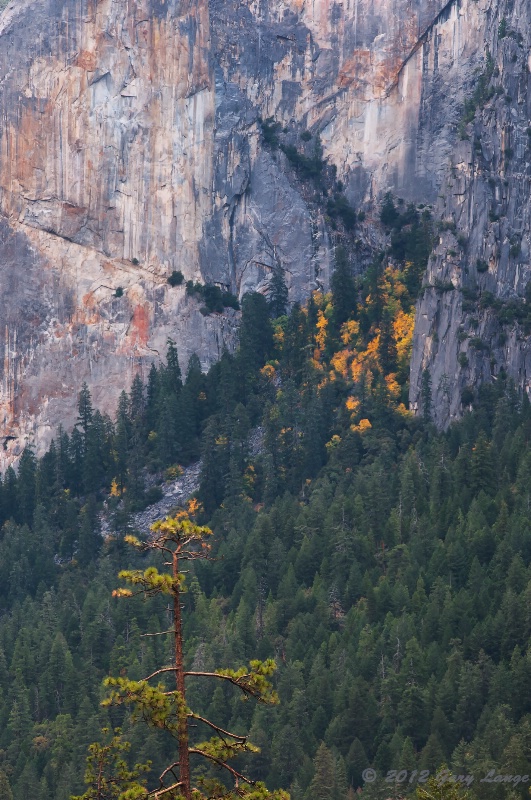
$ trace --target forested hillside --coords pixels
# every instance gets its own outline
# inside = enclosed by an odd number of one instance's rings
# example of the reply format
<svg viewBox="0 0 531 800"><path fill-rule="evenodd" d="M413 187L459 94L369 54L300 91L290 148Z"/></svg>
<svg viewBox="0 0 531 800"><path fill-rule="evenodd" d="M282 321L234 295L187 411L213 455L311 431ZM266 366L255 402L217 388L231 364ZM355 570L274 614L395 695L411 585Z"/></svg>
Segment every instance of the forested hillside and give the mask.
<svg viewBox="0 0 531 800"><path fill-rule="evenodd" d="M364 785L361 772L370 765L383 777L390 770L434 770L444 763L459 772L531 772L531 611L531 455L531 408L503 376L476 396L470 387L462 399L469 412L444 434L431 425L431 378L424 374L421 415L414 417L407 409L407 382L414 309L433 234L429 213L412 207L399 211L389 197L381 218L392 233L391 257L378 257L363 278L353 280L346 252L338 248L331 293L313 295L306 307L286 312L284 287L279 283L269 305L259 293L243 298L239 352L225 356L204 376L195 357L182 377L174 344L169 342L165 364L123 393L114 421L95 410L86 386L79 393L79 422L72 432L60 431L48 453L39 462L27 448L17 470L7 470L0 490L0 692L0 800L65 800L82 789L86 750L104 724L121 725L136 761L151 759L155 770L170 758L169 741L132 723L121 709L101 709L102 679L109 673L138 679L165 661L165 638L142 634L168 629L166 604L118 603L111 596L119 569L146 563L142 556L132 556L122 537L132 530L132 514L160 496L162 482L176 477L181 467L202 458L201 487L187 508L190 516L214 529L213 562L197 564L189 577L184 612L187 663L203 670L272 657L276 659L279 707L255 707L214 686L189 695L194 706L230 729L247 731L262 751L242 766L269 786L289 789L293 800L344 800L361 787L366 797L388 796L379 784ZM507 786L475 782L471 790L480 798L506 797ZM251 456L250 435L258 430L262 446ZM111 535L100 535L101 513L110 521Z"/></svg>

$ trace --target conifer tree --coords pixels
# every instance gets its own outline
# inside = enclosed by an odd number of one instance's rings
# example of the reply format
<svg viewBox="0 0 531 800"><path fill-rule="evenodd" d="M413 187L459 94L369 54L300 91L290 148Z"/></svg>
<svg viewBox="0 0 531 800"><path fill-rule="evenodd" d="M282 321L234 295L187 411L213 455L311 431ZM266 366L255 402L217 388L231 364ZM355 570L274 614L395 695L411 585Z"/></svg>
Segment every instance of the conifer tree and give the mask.
<svg viewBox="0 0 531 800"><path fill-rule="evenodd" d="M83 441L85 447L88 431L92 422L93 414L93 410L91 396L86 382L84 382L78 397L78 417L77 424L81 429L83 436Z"/></svg>
<svg viewBox="0 0 531 800"><path fill-rule="evenodd" d="M211 512L223 502L227 474L229 470L230 452L228 437L225 432L225 427L221 423L220 417L214 416L206 422L203 438L202 461L199 496L207 513Z"/></svg>
<svg viewBox="0 0 531 800"><path fill-rule="evenodd" d="M0 770L0 800L13 800L13 796L8 778L6 774L3 770Z"/></svg>
<svg viewBox="0 0 531 800"><path fill-rule="evenodd" d="M399 218L399 214L395 206L391 193L389 192L385 194L380 213L380 219L383 225L389 228L393 226Z"/></svg>
<svg viewBox="0 0 531 800"><path fill-rule="evenodd" d="M157 421L159 409L159 403L161 388L161 381L159 373L154 362L151 366L148 377L146 404L146 420L148 432L155 431L157 425Z"/></svg>
<svg viewBox="0 0 531 800"><path fill-rule="evenodd" d="M20 460L18 478L18 499L21 521L29 525L31 524L35 507L36 477L36 459L32 449L30 447L26 447L23 452Z"/></svg>
<svg viewBox="0 0 531 800"><path fill-rule="evenodd" d="M170 393L177 394L181 391L182 385L182 377L177 350L175 343L170 337L167 341L166 366L163 369L162 375L164 388L165 393Z"/></svg>
<svg viewBox="0 0 531 800"><path fill-rule="evenodd" d="M5 520L16 519L19 513L18 502L18 485L17 476L12 466L9 466L4 477L3 494L3 514Z"/></svg>
<svg viewBox="0 0 531 800"><path fill-rule="evenodd" d="M444 767L442 767L437 774L430 777L425 784L418 786L416 790L416 800L467 800L471 797L470 792L463 788L459 782L445 779L444 775L451 772Z"/></svg>
<svg viewBox="0 0 531 800"><path fill-rule="evenodd" d="M71 469L70 450L70 440L68 435L60 424L57 434L57 462L56 466L57 474L57 483L60 488L67 486L67 478L70 474Z"/></svg>
<svg viewBox="0 0 531 800"><path fill-rule="evenodd" d="M386 375L397 370L397 350L392 328L392 320L390 314L385 310L382 316L380 328L379 351L380 362L383 373Z"/></svg>
<svg viewBox="0 0 531 800"><path fill-rule="evenodd" d="M268 303L271 316L274 318L285 316L288 304L288 289L286 284L284 271L278 262L273 269L272 279L269 287L270 291Z"/></svg>
<svg viewBox="0 0 531 800"><path fill-rule="evenodd" d="M321 743L317 751L314 761L314 766L315 772L307 794L308 800L335 800L336 789L335 770L335 763L334 756L324 743Z"/></svg>
<svg viewBox="0 0 531 800"><path fill-rule="evenodd" d="M229 763L240 755L256 751L246 736L233 733L188 708L186 704L186 683L188 678L216 679L235 687L247 698L253 698L263 703L275 703L279 700L269 680L275 669L274 661L251 661L249 667L213 671L189 670L184 665L181 596L184 590L183 562L208 559L210 548L208 541L213 532L208 528L199 526L182 515L153 524L151 537L143 542L132 536L125 537L127 541L141 551L159 554L171 570L162 572L152 565L144 570L124 570L118 576L134 588L119 588L113 594L117 597L129 597L138 594L146 598L168 595L173 608L173 623L171 629L173 640L172 665L159 667L143 680L137 681L122 677L108 677L105 683L112 691L102 705L131 705L136 719L141 718L152 728L166 732L175 740L177 749L175 760L164 768L158 779L158 786L149 792L127 772L122 782L119 776L103 787L101 779L110 754L98 744L92 745L89 760L89 789L83 796L83 800L107 800L116 796L122 800L138 798L169 798L191 800L247 798L251 800L290 800L284 791L268 792L263 784L255 782ZM234 784L234 790L228 790L222 782L201 777L194 786L190 761L195 755L226 772ZM209 729L214 735L208 740L190 745L189 726L192 721ZM165 682L166 677L172 678L175 688L171 690ZM120 785L123 793L113 794ZM120 741L117 747L124 749Z"/></svg>
<svg viewBox="0 0 531 800"><path fill-rule="evenodd" d="M258 293L249 293L244 296L242 303L242 318L239 333L239 343L238 362L244 381L244 390L249 390L254 382L256 371L261 368L273 350L273 332L267 303L264 297Z"/></svg>
<svg viewBox="0 0 531 800"><path fill-rule="evenodd" d="M492 492L495 486L495 476L494 461L491 448L484 433L482 432L475 444L472 453L472 458L471 462L472 472L473 487L478 492L482 490L488 493Z"/></svg>
<svg viewBox="0 0 531 800"><path fill-rule="evenodd" d="M125 391L122 391L119 399L115 430L114 445L117 476L119 486L122 493L126 485L131 435L131 424L128 412L128 408L129 402Z"/></svg>
<svg viewBox="0 0 531 800"><path fill-rule="evenodd" d="M138 426L141 424L145 406L144 387L140 373L136 373L131 384L129 411L131 420L134 425Z"/></svg>
<svg viewBox="0 0 531 800"><path fill-rule="evenodd" d="M331 280L331 288L333 296L334 318L335 326L338 333L342 324L348 320L354 313L356 309L356 300L357 298L356 287L350 268L348 261L347 252L343 246L338 246L335 250L335 268Z"/></svg>
<svg viewBox="0 0 531 800"><path fill-rule="evenodd" d="M133 769L129 768L125 757L130 748L130 743L123 740L121 729L117 728L112 732L107 728L103 728L102 732L106 740L102 743L94 743L90 745L85 776L85 782L90 788L81 796L74 796L70 800L139 800L147 796L145 781L141 776L150 770L150 762L136 764Z"/></svg>

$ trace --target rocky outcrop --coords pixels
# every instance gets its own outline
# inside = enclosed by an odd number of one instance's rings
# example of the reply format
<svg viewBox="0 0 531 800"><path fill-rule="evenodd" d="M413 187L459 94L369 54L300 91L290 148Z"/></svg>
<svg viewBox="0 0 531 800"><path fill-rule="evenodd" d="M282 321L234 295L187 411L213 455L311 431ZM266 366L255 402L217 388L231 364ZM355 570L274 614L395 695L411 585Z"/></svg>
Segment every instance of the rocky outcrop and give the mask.
<svg viewBox="0 0 531 800"><path fill-rule="evenodd" d="M322 211L322 191L309 181L301 181L282 152L266 144L260 120L271 118L282 128L284 141L317 156L336 169L350 201L368 213L357 233L361 245L379 242L372 209L385 190L417 202L432 203L439 217L453 221L469 242L460 260L444 249L452 231L445 231L429 269L428 286L419 308L412 378L412 403L418 404L421 370L429 367L436 393L440 383L448 410L440 413L441 424L460 409L460 385L491 373L483 351L475 353L465 374L451 353L463 315L459 291L441 293L438 285L473 273L476 256L489 259L489 271L480 278L494 295L521 291L525 284L526 230L523 124L528 114L526 74L529 11L522 0L505 9L504 0L370 0L323 1L265 0L253 4L230 0L13 0L0 15L0 345L3 355L0 389L0 463L14 458L28 439L43 448L59 422L73 424L76 389L87 379L98 407L111 412L121 389L163 352L168 335L176 340L183 363L194 350L206 366L235 341L236 312L205 317L181 289L167 286L169 272L179 268L187 279L214 282L240 295L252 287L266 291L273 269L283 269L292 300L301 299L315 286L328 284L334 236ZM474 124L482 126L481 170L476 135L461 141L458 128L464 105L486 63L486 44L500 72L498 82L513 99L491 98ZM503 357L516 374L523 368L510 334ZM518 233L522 244L520 261L508 254ZM498 37L503 13L514 36ZM490 324L488 314L478 322L481 336ZM501 249L493 225L500 225Z"/></svg>
<svg viewBox="0 0 531 800"><path fill-rule="evenodd" d="M440 222L436 246L429 265L423 296L418 304L411 373L410 401L417 410L422 404L422 374L426 369L431 377L433 418L440 427L462 415L481 383L495 381L503 369L521 390L531 391L531 357L527 327L519 323L527 314L525 294L531 275L530 257L531 249L531 127L531 66L530 5L525 0L505 3L486 0L476 3L462 3L451 31L454 44L452 70L446 70L446 75L462 75L459 90L454 96L458 102L445 101L456 129L434 209ZM435 27L425 47L435 46L440 26ZM475 25L469 25L476 9ZM467 50L474 60L467 62ZM476 70L467 67L476 61Z"/></svg>

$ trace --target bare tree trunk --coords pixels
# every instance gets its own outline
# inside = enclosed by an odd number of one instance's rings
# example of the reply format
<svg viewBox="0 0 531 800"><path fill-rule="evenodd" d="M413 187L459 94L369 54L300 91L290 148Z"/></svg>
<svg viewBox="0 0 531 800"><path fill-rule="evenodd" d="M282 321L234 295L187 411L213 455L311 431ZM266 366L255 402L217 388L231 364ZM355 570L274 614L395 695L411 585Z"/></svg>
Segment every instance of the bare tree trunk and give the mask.
<svg viewBox="0 0 531 800"><path fill-rule="evenodd" d="M176 687L181 697L182 703L185 704L185 682L183 656L183 647L182 624L179 587L178 580L179 573L178 568L178 554L174 551L173 556L174 602L174 622ZM191 800L191 785L188 736L188 721L185 713L179 715L178 728L179 772L179 779L182 783L181 791L186 800Z"/></svg>

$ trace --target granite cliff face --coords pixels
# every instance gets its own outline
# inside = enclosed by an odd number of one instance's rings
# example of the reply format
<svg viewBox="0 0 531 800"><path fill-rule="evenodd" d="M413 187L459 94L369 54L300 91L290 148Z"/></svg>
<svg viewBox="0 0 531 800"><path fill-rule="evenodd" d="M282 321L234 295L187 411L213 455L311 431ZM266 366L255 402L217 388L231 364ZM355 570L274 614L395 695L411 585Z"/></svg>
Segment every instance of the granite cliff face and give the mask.
<svg viewBox="0 0 531 800"><path fill-rule="evenodd" d="M183 363L194 350L206 366L235 341L236 312L204 317L182 288L169 288L165 278L175 268L191 279L215 283L240 295L250 288L265 290L274 268L283 269L293 301L328 281L333 240L314 189L296 175L283 153L264 142L260 120L272 118L283 127L285 140L301 147L301 132L311 132L310 150L320 135L325 163L336 167L350 201L368 213L357 234L366 252L383 242L374 210L387 189L409 200L434 204L435 212L468 237L467 250L456 260L446 248L454 233L442 234L427 282L461 281L478 253L489 259L489 271L480 277L495 295L521 291L526 282L528 211L525 165L530 11L523 0L418 0L312 0L13 0L0 15L0 343L4 355L0 388L0 461L12 459L28 440L44 447L59 422L71 426L75 416L75 392L86 379L100 408L113 411L119 391L164 351L167 336L175 338ZM476 351L465 375L453 354L464 312L459 293L427 288L420 304L412 376L412 403L418 404L422 369L432 372L440 423L459 411L461 386L488 372L483 351ZM487 45L500 72L498 81L513 99L492 98L469 128L483 130L480 155L475 134L461 140L458 123L479 74L485 70ZM524 347L511 336L503 356L515 373L522 368ZM521 233L520 261L507 254L512 245L498 245L497 231L502 243ZM478 322L482 334L496 328L487 315ZM500 38L499 27L503 17L512 35ZM495 201L499 220L491 224L488 214Z"/></svg>
<svg viewBox="0 0 531 800"><path fill-rule="evenodd" d="M495 381L503 368L519 388L529 393L531 385L531 354L525 326L517 322L526 316L526 288L531 278L531 185L531 34L531 8L526 0L504 2L478 2L476 41L487 54L474 71L464 71L458 106L451 111L459 124L439 187L435 210L442 229L429 265L424 294L418 304L411 375L410 401L415 409L422 405L422 372L427 369L431 375L434 420L443 427L463 413L480 383ZM468 20L471 3L456 29L463 51L472 41Z"/></svg>

